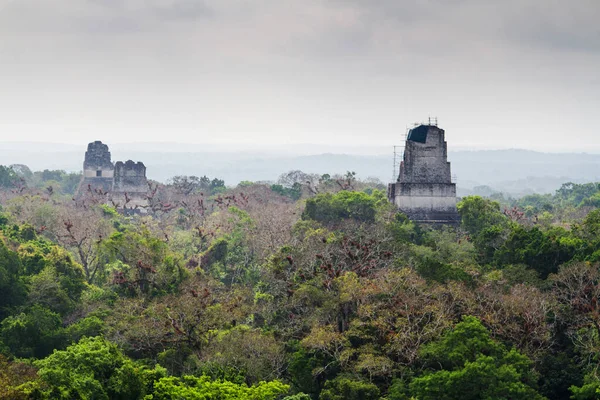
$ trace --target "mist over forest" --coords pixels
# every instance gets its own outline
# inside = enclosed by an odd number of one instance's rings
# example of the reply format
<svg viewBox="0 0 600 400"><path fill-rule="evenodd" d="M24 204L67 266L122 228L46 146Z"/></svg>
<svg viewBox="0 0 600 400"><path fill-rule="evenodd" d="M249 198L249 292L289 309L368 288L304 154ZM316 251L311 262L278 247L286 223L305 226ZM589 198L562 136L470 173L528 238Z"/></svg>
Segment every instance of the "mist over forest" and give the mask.
<svg viewBox="0 0 600 400"><path fill-rule="evenodd" d="M222 178L227 185L235 186L242 181L261 181L274 182L283 173L294 170L317 174L342 174L352 170L361 178L377 178L386 184L393 180L393 147L375 147L360 148L311 145L291 146L267 146L262 149L255 146L249 149L224 145L200 145L139 143L135 144L109 144L114 159L141 161L146 165L148 178L164 183L173 176L184 175L208 176ZM566 182L583 183L600 181L600 154L576 153L546 153L527 150L463 150L453 151L450 143L449 158L457 184L459 195L478 194L486 195L499 192L515 197L536 193L541 194L552 193ZM0 158L4 164L25 164L33 170L55 169L76 172L81 172L85 146L54 144L18 143L6 143L0 147Z"/></svg>

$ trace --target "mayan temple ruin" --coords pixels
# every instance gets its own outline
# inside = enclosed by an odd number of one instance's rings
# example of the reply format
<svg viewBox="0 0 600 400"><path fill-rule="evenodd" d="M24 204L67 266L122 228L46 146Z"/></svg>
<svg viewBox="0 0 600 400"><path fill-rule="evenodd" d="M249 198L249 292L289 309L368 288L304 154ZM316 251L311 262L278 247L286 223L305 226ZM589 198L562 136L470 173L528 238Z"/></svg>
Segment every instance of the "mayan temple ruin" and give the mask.
<svg viewBox="0 0 600 400"><path fill-rule="evenodd" d="M445 131L433 123L417 125L407 133L403 159L400 164L399 174L396 182L389 185L388 190L388 198L393 203L413 221L428 223L456 223L459 219L456 206L456 184L452 182L450 164L447 160L447 144L445 140Z"/></svg>
<svg viewBox="0 0 600 400"><path fill-rule="evenodd" d="M141 162L135 162L131 160L125 162L119 161L113 164L108 146L100 141L96 141L88 144L83 166L83 177L78 189L78 194L82 195L89 191L98 192L106 194L108 202L122 209L137 210L142 212L147 203L146 194L148 190L148 182L146 176L146 166Z"/></svg>
<svg viewBox="0 0 600 400"><path fill-rule="evenodd" d="M89 143L85 155L83 167L83 178L80 184L79 191L87 189L89 184L92 189L98 188L106 192L112 190L114 171L114 166L111 160L111 155L108 146L99 141L94 141L96 142Z"/></svg>

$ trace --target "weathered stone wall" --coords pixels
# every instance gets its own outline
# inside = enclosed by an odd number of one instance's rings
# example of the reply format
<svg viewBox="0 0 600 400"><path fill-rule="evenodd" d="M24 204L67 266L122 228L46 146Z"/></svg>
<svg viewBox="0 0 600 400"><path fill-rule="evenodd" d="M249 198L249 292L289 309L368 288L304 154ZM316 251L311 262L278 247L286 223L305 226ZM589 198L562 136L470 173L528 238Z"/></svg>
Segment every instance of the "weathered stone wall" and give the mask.
<svg viewBox="0 0 600 400"><path fill-rule="evenodd" d="M108 169L96 168L94 169L88 169L83 171L83 176L86 178L108 178L112 179L114 175L114 170L112 169Z"/></svg>
<svg viewBox="0 0 600 400"><path fill-rule="evenodd" d="M83 167L83 177L77 192L81 193L89 188L93 189L100 189L107 192L112 189L114 170L114 166L111 160L111 155L108 146L99 141L89 143L85 155Z"/></svg>
<svg viewBox="0 0 600 400"><path fill-rule="evenodd" d="M455 184L435 183L404 183L398 186L397 191L398 189L397 195L413 197L423 196L452 197L456 197L456 191Z"/></svg>
<svg viewBox="0 0 600 400"><path fill-rule="evenodd" d="M451 212L456 210L456 199L451 197L433 196L397 196L397 205L401 210L405 210L409 213L432 214L439 212L445 212L443 213Z"/></svg>
<svg viewBox="0 0 600 400"><path fill-rule="evenodd" d="M427 133L427 139L425 143L407 140L405 149L404 158L401 164L400 173L398 181L410 183L451 183L451 178L450 163L447 162L447 145L444 139L445 132L437 127L430 126Z"/></svg>
<svg viewBox="0 0 600 400"><path fill-rule="evenodd" d="M111 160L111 154L107 145L102 143L101 141L94 141L96 142L89 143L85 154L84 163L84 170L103 169L115 169Z"/></svg>
<svg viewBox="0 0 600 400"><path fill-rule="evenodd" d="M413 220L435 222L453 222L458 220L458 215L456 209L456 186L452 182L450 164L447 160L447 144L445 140L445 131L435 126L422 127L421 131L426 131L426 138L423 142L407 139L403 160L400 166L399 176L397 182L389 185L388 190L388 198L397 205L399 209L405 213Z"/></svg>
<svg viewBox="0 0 600 400"><path fill-rule="evenodd" d="M115 164L114 182L113 189L114 192L141 193L146 193L148 189L148 185L146 175L146 166L141 162L136 162L129 160L124 163L120 161Z"/></svg>

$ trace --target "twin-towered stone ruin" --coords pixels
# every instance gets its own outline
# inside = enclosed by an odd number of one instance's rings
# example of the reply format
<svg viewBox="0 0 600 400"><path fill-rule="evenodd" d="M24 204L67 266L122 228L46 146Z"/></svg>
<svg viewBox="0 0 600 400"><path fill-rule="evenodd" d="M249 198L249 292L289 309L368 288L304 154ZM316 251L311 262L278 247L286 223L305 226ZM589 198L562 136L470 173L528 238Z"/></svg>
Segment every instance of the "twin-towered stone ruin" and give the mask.
<svg viewBox="0 0 600 400"><path fill-rule="evenodd" d="M132 208L145 205L146 199L143 197L148 190L148 184L146 176L146 168L142 162L136 162L129 160L125 162L119 161L114 164L111 160L111 154L107 145L99 141L89 143L85 156L83 168L83 177L79 189L80 194L88 190L99 190L110 195L113 202L123 205L127 202L128 208Z"/></svg>
<svg viewBox="0 0 600 400"><path fill-rule="evenodd" d="M453 223L459 220L456 207L456 185L452 182L450 164L447 160L447 144L445 140L445 131L434 125L419 125L409 131L406 141L403 160L401 161L399 175L396 183L389 184L388 197L403 212L411 219L420 222L443 223Z"/></svg>

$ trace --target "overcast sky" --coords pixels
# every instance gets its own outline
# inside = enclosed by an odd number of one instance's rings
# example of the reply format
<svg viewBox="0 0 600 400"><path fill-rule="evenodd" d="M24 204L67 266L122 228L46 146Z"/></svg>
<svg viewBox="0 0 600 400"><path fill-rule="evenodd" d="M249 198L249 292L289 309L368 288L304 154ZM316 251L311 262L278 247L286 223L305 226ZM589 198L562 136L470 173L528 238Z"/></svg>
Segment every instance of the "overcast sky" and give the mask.
<svg viewBox="0 0 600 400"><path fill-rule="evenodd" d="M401 142L407 125L436 115L451 147L517 148L600 151L600 0L245 0L0 0L0 141L26 141L84 143L97 139L110 143L141 141L155 142L287 144L308 143L390 146Z"/></svg>

